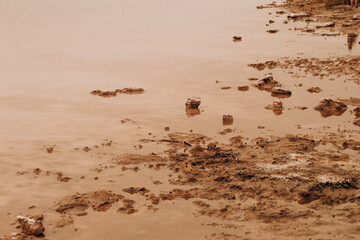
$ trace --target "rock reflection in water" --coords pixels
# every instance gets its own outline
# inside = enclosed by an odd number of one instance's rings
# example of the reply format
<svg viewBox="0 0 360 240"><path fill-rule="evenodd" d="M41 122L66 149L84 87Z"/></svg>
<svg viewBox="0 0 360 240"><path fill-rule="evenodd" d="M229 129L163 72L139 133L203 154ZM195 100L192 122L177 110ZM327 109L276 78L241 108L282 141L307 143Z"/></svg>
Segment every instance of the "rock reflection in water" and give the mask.
<svg viewBox="0 0 360 240"><path fill-rule="evenodd" d="M189 117L193 117L197 115L200 115L201 113L200 109L196 109L198 108L194 109L186 108L186 115Z"/></svg>
<svg viewBox="0 0 360 240"><path fill-rule="evenodd" d="M226 125L232 125L233 123L233 116L231 115L223 115L223 123L224 127Z"/></svg>
<svg viewBox="0 0 360 240"><path fill-rule="evenodd" d="M349 50L351 51L353 47L357 40L358 36L358 34L350 33L352 34L348 34L347 39L347 45Z"/></svg>

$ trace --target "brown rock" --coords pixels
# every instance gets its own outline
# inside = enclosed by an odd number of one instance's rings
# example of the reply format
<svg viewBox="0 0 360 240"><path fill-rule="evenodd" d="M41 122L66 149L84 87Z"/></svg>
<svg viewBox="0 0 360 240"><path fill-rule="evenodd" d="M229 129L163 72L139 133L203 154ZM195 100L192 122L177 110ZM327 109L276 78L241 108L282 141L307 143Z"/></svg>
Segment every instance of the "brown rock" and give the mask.
<svg viewBox="0 0 360 240"><path fill-rule="evenodd" d="M186 103L185 106L186 104L186 108L191 109L198 109L198 108L201 103L201 101L198 101L194 99L191 99L189 98Z"/></svg>
<svg viewBox="0 0 360 240"><path fill-rule="evenodd" d="M272 91L273 88L277 87L281 87L281 84L273 79L273 76L268 76L260 80L254 84L254 87L258 88L260 90L264 90L269 92Z"/></svg>
<svg viewBox="0 0 360 240"><path fill-rule="evenodd" d="M293 94L292 93L291 91L278 88L274 89L276 88L272 89L271 94L272 96L282 98L289 97Z"/></svg>
<svg viewBox="0 0 360 240"><path fill-rule="evenodd" d="M316 111L320 111L322 117L329 117L333 115L338 116L342 115L347 109L347 105L344 104L344 103L327 98L325 98L320 101L319 105L314 108Z"/></svg>
<svg viewBox="0 0 360 240"><path fill-rule="evenodd" d="M142 88L125 88L121 89L117 89L116 92L122 94L141 94L145 92L146 91Z"/></svg>
<svg viewBox="0 0 360 240"><path fill-rule="evenodd" d="M27 235L36 236L38 236L44 233L45 229L42 222L43 220L43 215L34 215L36 216L27 217L21 216L17 216L18 221L20 224L20 226L21 232Z"/></svg>
<svg viewBox="0 0 360 240"><path fill-rule="evenodd" d="M359 127L360 127L360 119L358 120L356 120L352 123L355 125Z"/></svg>
<svg viewBox="0 0 360 240"><path fill-rule="evenodd" d="M270 104L264 108L270 110L272 110L273 111L275 115L281 115L284 108L283 105L283 103L279 100L275 101L274 100L273 104Z"/></svg>
<svg viewBox="0 0 360 240"><path fill-rule="evenodd" d="M308 88L307 91L311 93L318 93L322 92L322 89L318 87L310 87L312 88Z"/></svg>

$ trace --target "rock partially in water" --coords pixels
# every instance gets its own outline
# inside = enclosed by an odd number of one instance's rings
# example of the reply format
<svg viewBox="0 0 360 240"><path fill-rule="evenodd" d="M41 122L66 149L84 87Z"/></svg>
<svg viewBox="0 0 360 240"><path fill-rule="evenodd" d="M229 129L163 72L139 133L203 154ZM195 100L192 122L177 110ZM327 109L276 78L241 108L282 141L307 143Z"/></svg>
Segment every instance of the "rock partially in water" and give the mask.
<svg viewBox="0 0 360 240"><path fill-rule="evenodd" d="M273 88L271 92L271 94L273 97L284 98L290 97L292 94L292 92L288 90L277 88Z"/></svg>
<svg viewBox="0 0 360 240"><path fill-rule="evenodd" d="M186 105L185 103L187 109L198 109L198 108L201 103L202 102L194 99L189 98L186 103Z"/></svg>
<svg viewBox="0 0 360 240"><path fill-rule="evenodd" d="M353 112L357 118L360 118L360 107L358 107L354 109Z"/></svg>
<svg viewBox="0 0 360 240"><path fill-rule="evenodd" d="M325 98L320 101L319 105L314 108L316 111L320 111L322 117L329 117L333 115L338 116L342 115L347 109L347 105L344 104L344 103L327 98Z"/></svg>
<svg viewBox="0 0 360 240"><path fill-rule="evenodd" d="M318 93L322 92L322 89L318 87L310 87L312 88L308 88L307 91L311 93Z"/></svg>
<svg viewBox="0 0 360 240"><path fill-rule="evenodd" d="M273 88L277 87L281 87L281 84L278 82L274 80L273 76L268 76L258 81L254 84L254 87L259 88L257 89L266 91L271 92Z"/></svg>
<svg viewBox="0 0 360 240"><path fill-rule="evenodd" d="M264 108L270 110L272 110L273 111L275 115L281 115L284 108L283 105L283 103L279 100L275 101L274 100L273 104L270 104Z"/></svg>
<svg viewBox="0 0 360 240"><path fill-rule="evenodd" d="M233 36L233 41L236 42L243 40L242 39L242 37L240 36Z"/></svg>
<svg viewBox="0 0 360 240"><path fill-rule="evenodd" d="M142 88L125 88L121 89L117 89L116 92L120 94L141 94L145 92L146 91Z"/></svg>

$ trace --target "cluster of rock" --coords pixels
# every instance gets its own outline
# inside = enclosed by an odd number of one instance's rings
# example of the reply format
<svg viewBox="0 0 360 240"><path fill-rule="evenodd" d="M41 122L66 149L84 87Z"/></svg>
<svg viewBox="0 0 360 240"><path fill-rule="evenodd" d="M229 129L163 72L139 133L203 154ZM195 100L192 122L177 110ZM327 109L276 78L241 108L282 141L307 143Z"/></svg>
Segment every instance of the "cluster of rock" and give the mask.
<svg viewBox="0 0 360 240"><path fill-rule="evenodd" d="M91 93L91 94L96 95L103 97L114 97L118 95L116 94L141 94L145 92L146 91L142 88L125 88L121 89L117 89L114 91L109 91L93 90Z"/></svg>

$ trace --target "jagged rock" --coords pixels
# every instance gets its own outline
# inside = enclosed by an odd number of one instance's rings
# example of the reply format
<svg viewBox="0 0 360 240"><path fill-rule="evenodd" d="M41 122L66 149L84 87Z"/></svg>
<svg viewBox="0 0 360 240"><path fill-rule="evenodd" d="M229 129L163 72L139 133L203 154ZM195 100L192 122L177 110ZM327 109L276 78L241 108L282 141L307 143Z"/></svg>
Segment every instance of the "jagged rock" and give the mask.
<svg viewBox="0 0 360 240"><path fill-rule="evenodd" d="M44 217L42 216L44 215L36 215L34 216L29 217L21 216L17 216L18 221L20 224L20 226L21 232L27 235L36 236L38 236L44 233L45 229L42 222Z"/></svg>
<svg viewBox="0 0 360 240"><path fill-rule="evenodd" d="M342 115L347 109L347 105L344 104L344 103L327 98L325 98L320 101L319 105L314 108L316 111L320 111L322 117L328 117L333 115L338 116Z"/></svg>
<svg viewBox="0 0 360 240"><path fill-rule="evenodd" d="M268 76L260 80L254 84L254 87L258 88L260 90L264 90L269 92L272 91L273 88L277 87L281 87L281 84L273 79L273 76Z"/></svg>
<svg viewBox="0 0 360 240"><path fill-rule="evenodd" d="M201 101L198 101L194 99L191 99L189 98L186 103L185 106L186 104L186 108L191 109L198 109L198 108L201 103Z"/></svg>

